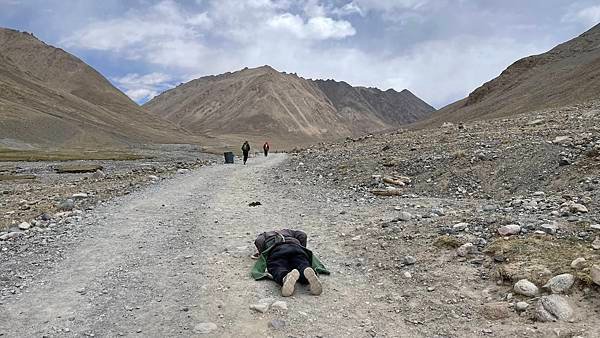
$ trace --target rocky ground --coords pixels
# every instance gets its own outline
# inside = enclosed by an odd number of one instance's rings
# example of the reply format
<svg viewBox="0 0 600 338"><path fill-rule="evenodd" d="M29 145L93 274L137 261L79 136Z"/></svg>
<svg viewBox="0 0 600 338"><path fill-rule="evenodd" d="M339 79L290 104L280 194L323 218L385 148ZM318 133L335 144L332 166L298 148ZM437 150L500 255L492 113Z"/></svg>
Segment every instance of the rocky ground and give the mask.
<svg viewBox="0 0 600 338"><path fill-rule="evenodd" d="M291 154L252 158L248 166L207 165L177 172L176 160L164 163L168 171L145 171L129 176L152 182L134 189L125 181L113 180L121 196L98 198L106 202L83 204L99 193L80 185L57 195L48 205L55 206L77 193L86 193L89 197L74 200L74 210L65 213L55 209L39 210L47 213L49 220L13 217L12 235L0 240L0 318L0 336L166 336L381 337L459 337L470 336L595 337L600 335L598 313L600 309L600 239L599 190L600 104L592 104L524 115L511 119L452 125L424 131L403 131L390 135L378 135L305 149ZM281 227L301 228L309 234L309 245L333 273L323 277L325 294L312 298L301 287L294 297L281 299L273 282L254 282L249 276L254 236L263 230ZM107 169L102 179L87 178L94 173L57 177L55 185L69 186L64 177L74 177L73 183L100 186L117 172ZM125 173L140 167L144 161L132 162ZM24 221L34 227L27 229L16 229ZM44 189L22 196L39 196Z"/></svg>

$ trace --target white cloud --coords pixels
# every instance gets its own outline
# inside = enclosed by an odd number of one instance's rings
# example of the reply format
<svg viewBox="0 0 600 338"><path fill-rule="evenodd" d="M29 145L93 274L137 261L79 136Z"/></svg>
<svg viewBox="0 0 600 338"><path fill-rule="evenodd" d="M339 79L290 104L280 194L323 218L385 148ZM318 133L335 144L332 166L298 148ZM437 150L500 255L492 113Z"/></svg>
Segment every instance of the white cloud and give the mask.
<svg viewBox="0 0 600 338"><path fill-rule="evenodd" d="M354 35L356 31L349 22L342 20L337 21L327 17L311 17L306 23L303 18L297 15L293 15L289 13L287 13L271 18L267 23L268 26L276 30L291 32L296 37L302 39L316 40L339 39Z"/></svg>
<svg viewBox="0 0 600 338"><path fill-rule="evenodd" d="M566 14L563 18L562 22L578 22L583 24L587 27L590 27L600 23L600 5L593 6L584 8Z"/></svg>
<svg viewBox="0 0 600 338"><path fill-rule="evenodd" d="M139 102L146 101L152 98L168 88L172 87L172 79L169 75L161 73L151 73L143 75L140 75L136 73L129 73L122 77L118 77L112 78L112 81L128 95L132 100Z"/></svg>

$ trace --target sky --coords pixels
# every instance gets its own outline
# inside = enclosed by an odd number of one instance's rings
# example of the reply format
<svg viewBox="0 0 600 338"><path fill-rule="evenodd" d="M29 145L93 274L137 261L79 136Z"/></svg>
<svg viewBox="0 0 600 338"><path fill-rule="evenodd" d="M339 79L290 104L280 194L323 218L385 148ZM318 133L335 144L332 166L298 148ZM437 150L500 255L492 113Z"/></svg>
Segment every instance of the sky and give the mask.
<svg viewBox="0 0 600 338"><path fill-rule="evenodd" d="M0 26L31 32L47 43L64 49L77 56L96 69L138 103L142 103L165 90L198 77L265 65L307 78L333 79L354 85L399 90L408 89L438 109L464 97L474 89L494 77L519 58L543 52L582 33L600 21L600 0L295 0L100 0L0 0Z"/></svg>

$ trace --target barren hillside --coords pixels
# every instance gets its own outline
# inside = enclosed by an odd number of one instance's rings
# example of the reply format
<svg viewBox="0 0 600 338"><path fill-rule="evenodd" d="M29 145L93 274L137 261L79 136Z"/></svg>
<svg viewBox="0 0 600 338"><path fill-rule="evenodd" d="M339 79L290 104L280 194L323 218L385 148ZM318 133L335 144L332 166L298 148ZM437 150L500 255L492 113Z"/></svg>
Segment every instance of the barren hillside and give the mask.
<svg viewBox="0 0 600 338"><path fill-rule="evenodd" d="M0 103L0 144L24 147L39 145L57 147L84 147L108 145L120 145L132 143L173 143L179 140L189 138L184 131L167 122L149 114L112 85L99 73L74 56L60 49L47 45L30 34L8 29L0 29Z"/></svg>
<svg viewBox="0 0 600 338"><path fill-rule="evenodd" d="M600 93L600 24L581 35L552 49L545 53L524 58L511 65L496 78L486 83L472 92L468 97L452 104L438 111L427 123L440 123L444 121L458 121L507 116L518 113L579 103L591 99L599 98Z"/></svg>
<svg viewBox="0 0 600 338"><path fill-rule="evenodd" d="M311 81L292 74L281 73L267 66L214 76L209 76L194 80L165 92L147 103L144 107L160 116L198 134L221 135L225 134L275 139L280 142L290 143L295 142L305 143L348 136L395 127L428 116L434 109L408 91L398 92L391 90L385 92L371 88L355 88L343 82L327 81Z"/></svg>

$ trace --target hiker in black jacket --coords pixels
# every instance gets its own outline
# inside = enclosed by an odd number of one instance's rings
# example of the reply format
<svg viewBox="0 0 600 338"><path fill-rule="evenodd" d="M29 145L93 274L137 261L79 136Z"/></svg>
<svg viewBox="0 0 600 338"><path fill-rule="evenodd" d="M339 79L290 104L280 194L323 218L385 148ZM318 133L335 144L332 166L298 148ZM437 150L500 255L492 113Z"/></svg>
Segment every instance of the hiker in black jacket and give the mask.
<svg viewBox="0 0 600 338"><path fill-rule="evenodd" d="M243 153L243 164L245 165L247 161L249 155L250 147L250 146L247 140L243 144L241 149Z"/></svg>
<svg viewBox="0 0 600 338"><path fill-rule="evenodd" d="M291 296L294 292L296 283L309 284L309 292L313 295L320 295L322 292L322 284L317 276L317 272L327 274L329 273L311 251L306 248L307 240L307 235L303 231L287 229L281 230L263 232L256 238L255 243L258 252L253 257L260 260L254 266L252 275L256 279L261 279L266 275L265 270L270 274L273 280L282 286L281 291L282 296L287 297Z"/></svg>
<svg viewBox="0 0 600 338"><path fill-rule="evenodd" d="M268 155L268 154L270 147L268 143L269 142L265 142L263 146L264 156L267 157Z"/></svg>

